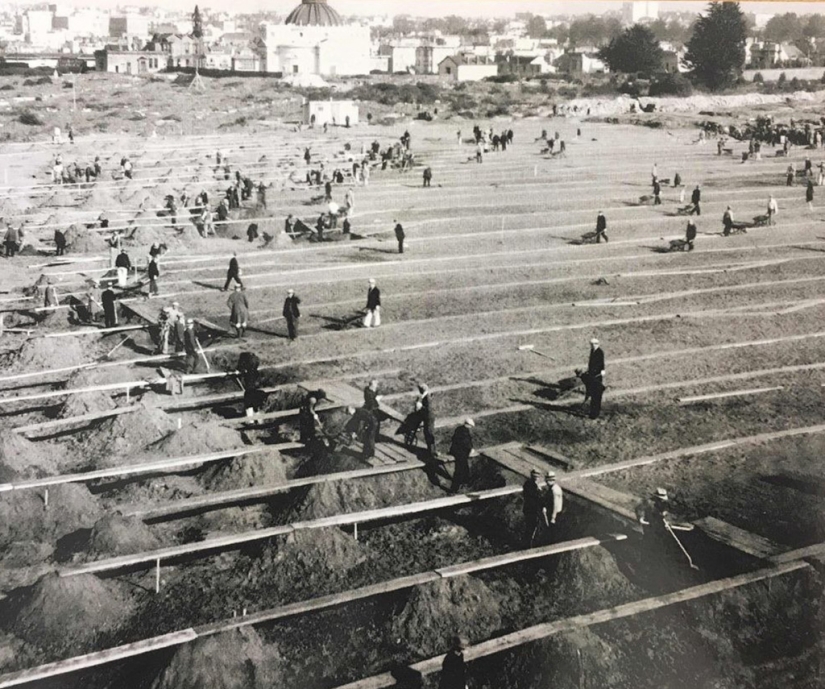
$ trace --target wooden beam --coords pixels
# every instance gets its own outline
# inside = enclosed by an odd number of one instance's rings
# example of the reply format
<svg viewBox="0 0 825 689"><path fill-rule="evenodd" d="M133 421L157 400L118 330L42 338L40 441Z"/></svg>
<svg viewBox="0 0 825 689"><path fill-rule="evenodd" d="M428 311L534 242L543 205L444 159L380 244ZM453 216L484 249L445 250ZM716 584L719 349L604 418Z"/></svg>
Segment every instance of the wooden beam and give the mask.
<svg viewBox="0 0 825 689"><path fill-rule="evenodd" d="M45 422L38 423L17 427L11 430L17 433L27 436L38 431L48 431L76 424L82 424L130 413L136 411L141 407L137 405L130 406L101 412L97 412Z"/></svg>
<svg viewBox="0 0 825 689"><path fill-rule="evenodd" d="M747 554L760 559L766 559L781 554L786 548L764 537L750 532L713 517L706 517L694 522L695 526L711 538L716 541Z"/></svg>
<svg viewBox="0 0 825 689"><path fill-rule="evenodd" d="M469 662L559 634L659 610L670 606L695 600L804 569L810 566L803 562L796 561L785 564L773 566L756 571L688 588L683 590L553 622L540 624L468 647L464 652L465 660ZM385 673L341 686L336 689L382 689L393 686L397 683L391 673ZM411 669L424 675L439 672L444 659L444 654L410 665Z"/></svg>
<svg viewBox="0 0 825 689"><path fill-rule="evenodd" d="M766 387L724 392L695 396L677 398L678 402L683 405L692 403L722 399L733 397L740 397L749 396L783 390L785 386L775 386L771 387Z"/></svg>
<svg viewBox="0 0 825 689"><path fill-rule="evenodd" d="M611 514L619 516L630 523L637 525L638 520L635 513L635 507L641 502L640 498L611 488L591 480L578 478L570 481L564 481L564 489L566 493L584 500L589 503L605 510Z"/></svg>

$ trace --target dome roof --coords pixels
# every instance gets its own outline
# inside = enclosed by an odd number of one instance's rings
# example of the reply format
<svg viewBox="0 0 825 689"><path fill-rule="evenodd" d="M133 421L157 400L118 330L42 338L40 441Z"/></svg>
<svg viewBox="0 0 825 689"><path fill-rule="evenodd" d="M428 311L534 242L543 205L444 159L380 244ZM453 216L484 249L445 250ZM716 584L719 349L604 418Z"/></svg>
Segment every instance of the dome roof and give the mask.
<svg viewBox="0 0 825 689"><path fill-rule="evenodd" d="M326 0L302 0L301 4L296 7L288 16L285 21L285 24L320 26L338 26L344 24L339 14L327 4Z"/></svg>

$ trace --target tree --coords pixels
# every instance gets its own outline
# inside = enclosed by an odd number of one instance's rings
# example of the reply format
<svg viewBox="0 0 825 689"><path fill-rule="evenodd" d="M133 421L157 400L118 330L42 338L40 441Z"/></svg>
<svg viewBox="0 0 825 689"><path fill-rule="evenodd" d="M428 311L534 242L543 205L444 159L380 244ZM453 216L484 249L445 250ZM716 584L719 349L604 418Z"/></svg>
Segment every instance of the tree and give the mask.
<svg viewBox="0 0 825 689"><path fill-rule="evenodd" d="M545 19L537 15L533 15L527 23L526 29L528 36L533 39L543 38L547 32L547 27Z"/></svg>
<svg viewBox="0 0 825 689"><path fill-rule="evenodd" d="M198 7L196 4L192 17L192 36L197 39L203 39L203 29L202 18Z"/></svg>
<svg viewBox="0 0 825 689"><path fill-rule="evenodd" d="M703 84L712 90L718 90L733 84L742 74L745 61L745 46L747 34L747 24L738 2L712 2L704 15L697 20L692 38L688 43L685 61L690 68L695 80Z"/></svg>
<svg viewBox="0 0 825 689"><path fill-rule="evenodd" d="M787 13L780 15L775 15L766 24L763 34L764 40L776 43L792 43L801 40L804 36L804 31L805 25L800 17L793 13Z"/></svg>
<svg viewBox="0 0 825 689"><path fill-rule="evenodd" d="M621 33L621 23L616 19L611 18L606 20L601 17L589 16L575 19L569 26L569 41L575 46L601 46L609 42L611 38Z"/></svg>
<svg viewBox="0 0 825 689"><path fill-rule="evenodd" d="M599 51L599 56L609 67L612 72L634 73L639 72L650 74L661 70L664 53L652 31L646 27L638 24L629 28L618 36L613 38L608 45Z"/></svg>

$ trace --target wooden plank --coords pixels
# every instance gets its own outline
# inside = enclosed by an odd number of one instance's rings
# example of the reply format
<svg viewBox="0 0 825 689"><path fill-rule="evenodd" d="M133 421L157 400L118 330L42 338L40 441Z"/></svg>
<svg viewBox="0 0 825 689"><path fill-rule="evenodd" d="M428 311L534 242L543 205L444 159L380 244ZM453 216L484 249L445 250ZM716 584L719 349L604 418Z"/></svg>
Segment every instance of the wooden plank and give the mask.
<svg viewBox="0 0 825 689"><path fill-rule="evenodd" d="M577 479L573 481L564 483L564 489L567 493L580 498L624 519L634 523L638 521L635 512L636 506L641 502L640 498L608 487L587 479Z"/></svg>
<svg viewBox="0 0 825 689"><path fill-rule="evenodd" d="M454 565L434 570L443 578L450 578L488 569L562 553L601 545L605 543L611 543L626 540L627 536L623 534L615 534L601 539L590 537L555 544L486 558L473 562Z"/></svg>
<svg viewBox="0 0 825 689"><path fill-rule="evenodd" d="M154 506L138 506L117 508L125 516L136 516L144 519L148 519L179 514L203 508L216 507L261 499L297 488L317 484L366 478L413 470L423 467L423 463L417 461L334 473L294 479L270 486L254 487L216 493L183 500L178 500Z"/></svg>
<svg viewBox="0 0 825 689"><path fill-rule="evenodd" d="M193 628L189 628L171 633L112 648L43 665L33 668L7 674L0 676L0 689L6 689L24 684L106 664L187 643L196 639L198 635Z"/></svg>
<svg viewBox="0 0 825 689"><path fill-rule="evenodd" d="M694 522L695 526L701 530L714 540L727 545L735 549L757 558L765 559L783 552L785 548L770 540L757 534L752 533L713 517L707 517Z"/></svg>
<svg viewBox="0 0 825 689"><path fill-rule="evenodd" d="M485 457L513 472L523 477L529 477L533 467L515 456L506 450L488 451L481 452L481 456Z"/></svg>
<svg viewBox="0 0 825 689"><path fill-rule="evenodd" d="M766 387L724 392L704 395L677 398L679 404L689 404L698 402L715 400L736 397L749 396L783 390L785 386L774 386L772 387Z"/></svg>
<svg viewBox="0 0 825 689"><path fill-rule="evenodd" d="M88 414L45 422L38 423L17 427L12 429L14 432L25 435L39 431L48 431L78 423L87 423L117 416L133 412L139 409L141 405L132 405L132 406Z"/></svg>
<svg viewBox="0 0 825 689"><path fill-rule="evenodd" d="M570 471L575 467L575 462L571 459L552 449L543 446L532 444L527 444L527 449L545 458L548 462L565 471Z"/></svg>
<svg viewBox="0 0 825 689"><path fill-rule="evenodd" d="M772 563L781 564L792 562L799 560L806 560L810 558L820 558L825 556L825 543L821 543L808 546L798 549L778 554L769 558Z"/></svg>
<svg viewBox="0 0 825 689"><path fill-rule="evenodd" d="M461 425L466 418L470 417L475 420L486 417L535 410L535 405L521 404L503 408L479 411L471 414L436 420L435 428L441 428Z"/></svg>
<svg viewBox="0 0 825 689"><path fill-rule="evenodd" d="M803 562L795 561L782 565L778 565L688 588L662 596L654 597L553 622L540 624L468 647L464 652L465 661L469 662L559 634L638 615L713 595L801 570L810 566ZM389 672L337 687L337 689L382 689L396 685L395 677ZM440 655L411 665L411 669L425 676L440 671L445 655Z"/></svg>

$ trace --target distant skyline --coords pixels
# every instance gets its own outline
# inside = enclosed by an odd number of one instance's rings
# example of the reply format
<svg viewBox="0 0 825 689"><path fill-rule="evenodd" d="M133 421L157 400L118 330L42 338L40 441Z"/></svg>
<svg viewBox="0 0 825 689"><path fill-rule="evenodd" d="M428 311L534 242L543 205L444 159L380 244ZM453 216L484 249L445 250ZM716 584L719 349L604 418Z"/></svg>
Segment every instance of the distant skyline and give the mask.
<svg viewBox="0 0 825 689"><path fill-rule="evenodd" d="M439 17L451 15L487 17L511 16L519 12L556 15L567 14L572 15L601 14L607 11L621 9L622 0L415 0L327 0L343 15L388 15L408 14L416 16ZM230 9L240 12L273 11L286 14L301 0L56 0L58 5L71 7L92 6L113 9L119 6L142 6L161 7L171 10L185 10L197 4L217 10ZM741 3L743 11L767 14L794 12L798 14L819 13L825 14L825 0L773 2L750 1ZM675 11L698 12L707 5L707 1L683 0L659 0L660 11Z"/></svg>

